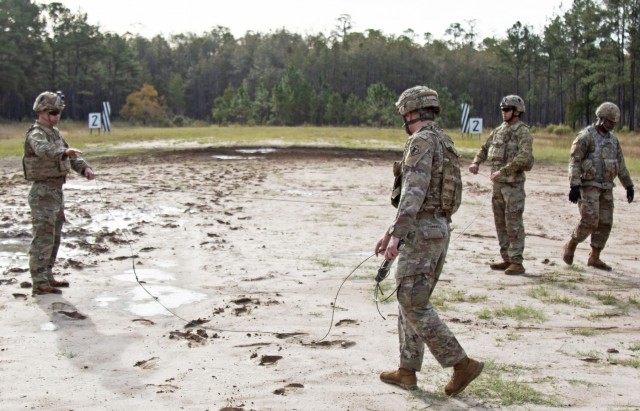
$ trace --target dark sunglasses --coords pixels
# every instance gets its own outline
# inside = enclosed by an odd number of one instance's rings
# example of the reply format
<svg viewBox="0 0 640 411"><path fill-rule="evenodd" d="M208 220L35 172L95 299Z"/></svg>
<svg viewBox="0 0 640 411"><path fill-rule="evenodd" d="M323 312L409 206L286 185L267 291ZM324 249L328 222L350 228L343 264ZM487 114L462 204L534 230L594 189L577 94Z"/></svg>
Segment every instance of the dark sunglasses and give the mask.
<svg viewBox="0 0 640 411"><path fill-rule="evenodd" d="M501 108L502 112L509 112L513 111L513 108L511 107L503 107L505 108Z"/></svg>
<svg viewBox="0 0 640 411"><path fill-rule="evenodd" d="M57 116L60 115L61 112L58 110L52 110L48 111L49 114L53 116Z"/></svg>

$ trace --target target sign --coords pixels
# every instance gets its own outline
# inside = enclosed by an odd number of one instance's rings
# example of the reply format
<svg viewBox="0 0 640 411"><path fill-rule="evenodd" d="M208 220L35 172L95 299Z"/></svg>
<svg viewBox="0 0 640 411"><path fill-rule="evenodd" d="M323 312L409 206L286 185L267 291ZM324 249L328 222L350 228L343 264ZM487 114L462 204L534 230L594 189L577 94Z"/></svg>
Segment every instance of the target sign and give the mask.
<svg viewBox="0 0 640 411"><path fill-rule="evenodd" d="M102 124L101 123L101 113L97 112L98 113L89 113L88 120L88 125L89 129L100 129Z"/></svg>

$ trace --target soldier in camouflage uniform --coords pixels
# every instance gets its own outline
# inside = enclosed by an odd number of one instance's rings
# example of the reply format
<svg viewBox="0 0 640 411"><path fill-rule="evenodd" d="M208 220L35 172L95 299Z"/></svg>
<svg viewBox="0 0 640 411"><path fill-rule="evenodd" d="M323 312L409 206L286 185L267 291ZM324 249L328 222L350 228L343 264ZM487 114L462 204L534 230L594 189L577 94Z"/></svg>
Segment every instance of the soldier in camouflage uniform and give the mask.
<svg viewBox="0 0 640 411"><path fill-rule="evenodd" d="M491 174L490 178L493 183L492 206L502 262L489 264L491 269L504 271L507 275L524 274L523 255L525 243L525 231L523 221L526 194L524 188L526 178L525 171L529 171L533 166L532 137L528 126L522 122L520 117L525 111L524 101L520 96L510 95L503 98L500 104L503 119L503 123L497 128L493 130L485 143L478 152L469 168L470 173L477 174L479 169L479 165L485 161L491 162Z"/></svg>
<svg viewBox="0 0 640 411"><path fill-rule="evenodd" d="M436 116L440 111L439 99L435 91L423 86L416 86L402 93L396 105L399 114L403 116L405 130L410 136L406 144L402 161L394 172L401 180L401 191L397 205L398 211L394 222L375 245L375 254L384 253L385 260L392 260L399 255L396 277L399 312L398 324L400 347L400 359L399 370L381 372L380 378L383 382L397 385L406 389L415 389L417 385L416 371L421 369L425 344L442 367L455 367L452 377L444 389L447 395L459 394L481 373L484 364L469 358L453 334L441 320L430 302L430 297L442 271L450 239L450 215L458 208L460 199L453 209L441 206L445 189L443 170L445 158L444 150L451 150L458 157L452 142L434 122ZM405 244L399 252L398 246L401 239ZM459 180L459 163L457 163L458 178Z"/></svg>
<svg viewBox="0 0 640 411"><path fill-rule="evenodd" d="M61 93L43 92L36 98L33 109L37 116L35 124L28 130L24 144L23 167L26 180L33 182L28 198L32 219L32 240L29 251L29 264L33 285L33 294L60 294L58 287L68 287L68 282L56 280L52 272L61 240L62 227L65 220L64 213L63 185L69 172L73 170L90 180L94 178L93 170L86 161L79 157L80 151L71 147L65 142L56 126L60 119L61 113L64 108L64 97Z"/></svg>
<svg viewBox="0 0 640 411"><path fill-rule="evenodd" d="M612 102L604 102L596 110L597 120L595 124L588 126L579 133L573 143L569 165L569 175L570 183L569 202L578 203L581 219L564 248L563 259L565 263L572 264L577 245L591 235L591 251L587 265L610 272L611 267L600 260L600 254L608 239L612 228L614 203L613 196L614 180L617 176L626 190L627 202L632 203L634 196L633 184L626 166L621 147L618 140L612 131L620 118L620 109Z"/></svg>

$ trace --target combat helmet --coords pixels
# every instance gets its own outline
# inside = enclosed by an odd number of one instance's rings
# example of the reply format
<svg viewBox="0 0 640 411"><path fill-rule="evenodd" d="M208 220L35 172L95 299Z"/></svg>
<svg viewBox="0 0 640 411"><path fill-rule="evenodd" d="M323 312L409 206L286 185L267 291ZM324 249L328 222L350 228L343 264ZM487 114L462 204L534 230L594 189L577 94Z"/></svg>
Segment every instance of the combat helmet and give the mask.
<svg viewBox="0 0 640 411"><path fill-rule="evenodd" d="M603 118L608 120L614 123L618 123L620 119L620 110L617 105L611 102L604 102L597 108L595 113L598 118Z"/></svg>
<svg viewBox="0 0 640 411"><path fill-rule="evenodd" d="M432 108L436 115L440 113L440 104L438 94L436 91L425 86L415 86L406 90L399 96L398 100L395 104L396 109L401 116L403 116L413 111L423 108Z"/></svg>
<svg viewBox="0 0 640 411"><path fill-rule="evenodd" d="M33 107L34 113L39 113L43 111L47 111L56 110L61 111L65 108L64 99L64 95L59 91L55 93L49 91L45 91L38 95L34 103Z"/></svg>
<svg viewBox="0 0 640 411"><path fill-rule="evenodd" d="M517 111L523 113L525 112L525 105L524 101L520 96L514 95L507 95L501 100L500 104L500 108L513 107Z"/></svg>

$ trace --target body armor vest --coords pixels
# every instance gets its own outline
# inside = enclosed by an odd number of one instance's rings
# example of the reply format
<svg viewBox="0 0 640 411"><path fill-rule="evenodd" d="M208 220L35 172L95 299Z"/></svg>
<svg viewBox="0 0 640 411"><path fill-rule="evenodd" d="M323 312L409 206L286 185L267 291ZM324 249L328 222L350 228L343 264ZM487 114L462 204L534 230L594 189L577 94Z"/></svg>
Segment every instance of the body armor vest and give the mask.
<svg viewBox="0 0 640 411"><path fill-rule="evenodd" d="M595 185L604 188L612 188L614 180L618 174L618 161L617 156L619 143L615 135L609 133L608 137L602 136L593 126L589 126L587 129L591 138L593 146L589 148L590 151L586 159L582 161L581 168L581 177L583 185Z"/></svg>
<svg viewBox="0 0 640 411"><path fill-rule="evenodd" d="M62 138L57 130L48 130L36 124L29 129L24 143L23 170L26 180L31 181L40 181L55 178L65 177L72 169L69 157L64 158L66 159L56 158L38 157L29 143L29 137L36 129L44 133L49 143L56 148L68 148L67 144Z"/></svg>

